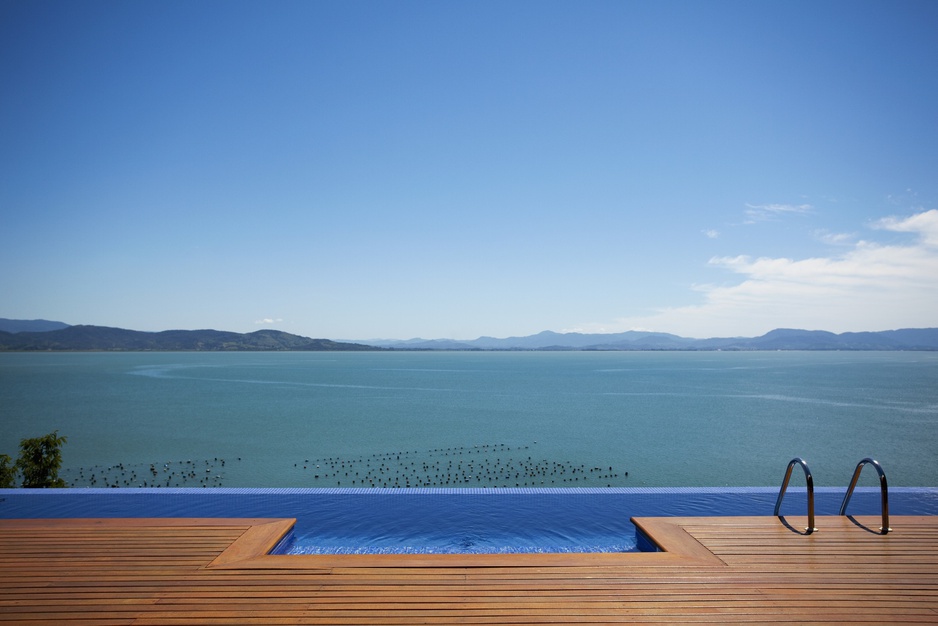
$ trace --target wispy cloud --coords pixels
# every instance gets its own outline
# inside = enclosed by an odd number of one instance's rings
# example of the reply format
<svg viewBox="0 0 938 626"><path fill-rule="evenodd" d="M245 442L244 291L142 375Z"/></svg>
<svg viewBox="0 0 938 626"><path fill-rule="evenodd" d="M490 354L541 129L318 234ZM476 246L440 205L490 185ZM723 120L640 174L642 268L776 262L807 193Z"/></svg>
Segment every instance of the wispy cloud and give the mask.
<svg viewBox="0 0 938 626"><path fill-rule="evenodd" d="M760 222L776 220L785 215L809 213L813 211L813 206L809 204L791 205L793 204L764 204L756 205L747 203L745 212L746 218L746 223L750 224Z"/></svg>
<svg viewBox="0 0 938 626"><path fill-rule="evenodd" d="M262 318L264 319L255 320L254 323L256 325L269 325L283 322L283 318Z"/></svg>
<svg viewBox="0 0 938 626"><path fill-rule="evenodd" d="M873 224L873 228L897 232L917 233L925 244L931 246L938 246L938 211L931 210L916 214L907 218L901 218L893 216L881 219Z"/></svg>
<svg viewBox="0 0 938 626"><path fill-rule="evenodd" d="M854 233L834 233L822 230L820 231L815 231L814 235L817 239L825 244L838 246L853 245L857 242L857 235Z"/></svg>
<svg viewBox="0 0 938 626"><path fill-rule="evenodd" d="M737 284L698 286L704 300L702 304L661 310L651 315L618 319L617 328L644 327L697 337L716 336L756 335L781 326L837 331L878 330L903 327L932 327L938 325L938 210L929 210L905 217L888 217L871 224L872 229L913 234L912 241L901 245L862 240L841 248L832 256L800 259L739 256L712 258L709 265L743 277Z"/></svg>
<svg viewBox="0 0 938 626"><path fill-rule="evenodd" d="M705 236L711 239L715 239L719 238L720 234L718 230L712 229L708 229L703 231L702 231Z"/></svg>

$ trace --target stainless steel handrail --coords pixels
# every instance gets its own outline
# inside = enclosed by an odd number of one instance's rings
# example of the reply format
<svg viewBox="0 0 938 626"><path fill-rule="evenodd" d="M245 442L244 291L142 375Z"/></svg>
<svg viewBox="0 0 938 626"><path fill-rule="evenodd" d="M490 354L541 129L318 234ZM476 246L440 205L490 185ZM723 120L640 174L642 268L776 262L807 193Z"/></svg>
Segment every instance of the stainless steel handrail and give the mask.
<svg viewBox="0 0 938 626"><path fill-rule="evenodd" d="M872 465L879 475L881 495L881 503L882 525L880 529L882 534L886 534L891 530L889 526L888 497L888 486L886 477L884 471L878 461L868 457L860 461L857 465L851 481L846 493L840 509L839 515L846 515L846 509L857 483L863 467L867 464Z"/></svg>
<svg viewBox="0 0 938 626"><path fill-rule="evenodd" d="M774 510L774 515L779 517L779 511L792 473L793 467L797 464L801 466L805 474L808 502L808 526L806 529L806 534L810 534L816 531L814 509L814 491L813 478L810 470L806 462L801 457L796 457L789 462L780 490Z"/></svg>

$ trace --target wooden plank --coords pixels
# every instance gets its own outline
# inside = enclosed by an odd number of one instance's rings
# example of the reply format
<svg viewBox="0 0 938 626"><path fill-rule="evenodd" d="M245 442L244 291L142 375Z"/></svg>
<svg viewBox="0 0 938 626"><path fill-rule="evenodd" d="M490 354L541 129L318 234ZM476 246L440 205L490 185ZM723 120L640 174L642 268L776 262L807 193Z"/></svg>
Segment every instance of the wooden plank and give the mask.
<svg viewBox="0 0 938 626"><path fill-rule="evenodd" d="M938 517L895 517L892 534L880 535L868 530L878 518L818 517L818 533L801 535L802 519L750 518L668 518L635 520L664 551L659 553L598 555L360 555L336 555L328 561L265 554L291 526L293 520L0 520L0 623L111 624L388 624L527 623L938 623Z"/></svg>
<svg viewBox="0 0 938 626"><path fill-rule="evenodd" d="M231 566L241 561L264 555L274 548L279 541L292 529L295 523L296 519L273 520L258 524L253 524L234 542L221 554L206 567L218 567Z"/></svg>

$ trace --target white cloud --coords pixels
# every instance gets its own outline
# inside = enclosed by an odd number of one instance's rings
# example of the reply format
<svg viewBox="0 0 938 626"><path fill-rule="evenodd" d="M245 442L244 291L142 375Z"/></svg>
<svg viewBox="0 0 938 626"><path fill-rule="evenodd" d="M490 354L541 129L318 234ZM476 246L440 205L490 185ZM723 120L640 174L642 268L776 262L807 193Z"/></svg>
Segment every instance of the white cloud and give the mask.
<svg viewBox="0 0 938 626"><path fill-rule="evenodd" d="M856 233L833 233L825 231L817 231L813 234L818 240L826 244L839 246L848 245L854 245L857 239Z"/></svg>
<svg viewBox="0 0 938 626"><path fill-rule="evenodd" d="M938 210L931 210L916 214L904 219L893 216L881 219L873 224L873 228L898 232L909 232L919 234L925 244L932 246L938 246Z"/></svg>
<svg viewBox="0 0 938 626"><path fill-rule="evenodd" d="M743 277L742 282L729 285L706 285L695 288L705 296L702 304L661 310L651 315L618 319L617 328L643 327L695 337L757 335L777 327L794 327L838 332L938 326L938 210L930 210L907 217L888 217L872 224L873 229L915 234L914 241L904 245L888 245L860 240L834 256L799 259L738 256L712 258L710 264Z"/></svg>
<svg viewBox="0 0 938 626"><path fill-rule="evenodd" d="M745 214L747 218L746 223L750 224L758 222L768 221L778 219L780 216L788 214L801 214L808 213L813 211L813 207L808 204L795 205L787 204L769 204L755 205L747 203Z"/></svg>
<svg viewBox="0 0 938 626"><path fill-rule="evenodd" d="M720 234L717 230L713 229L710 229L702 231L706 237L710 238L711 239L715 239L719 238Z"/></svg>
<svg viewBox="0 0 938 626"><path fill-rule="evenodd" d="M272 318L262 318L264 319L255 320L254 323L256 325L268 325L283 322L283 319L279 318L274 319Z"/></svg>

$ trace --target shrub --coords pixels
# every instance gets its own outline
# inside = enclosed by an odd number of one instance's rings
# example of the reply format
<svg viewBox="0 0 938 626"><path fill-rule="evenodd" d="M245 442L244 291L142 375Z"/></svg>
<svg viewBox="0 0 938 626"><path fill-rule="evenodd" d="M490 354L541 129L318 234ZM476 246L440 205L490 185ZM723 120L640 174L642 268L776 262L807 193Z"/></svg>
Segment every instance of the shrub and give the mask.
<svg viewBox="0 0 938 626"><path fill-rule="evenodd" d="M61 447L68 439L63 436L59 437L56 430L44 436L20 440L20 456L15 465L15 469L19 471L23 478L22 487L29 488L67 487L65 481L57 476L62 462Z"/></svg>
<svg viewBox="0 0 938 626"><path fill-rule="evenodd" d="M14 487L14 483L16 471L16 466L13 464L10 456L5 454L0 454L0 488L10 488Z"/></svg>

